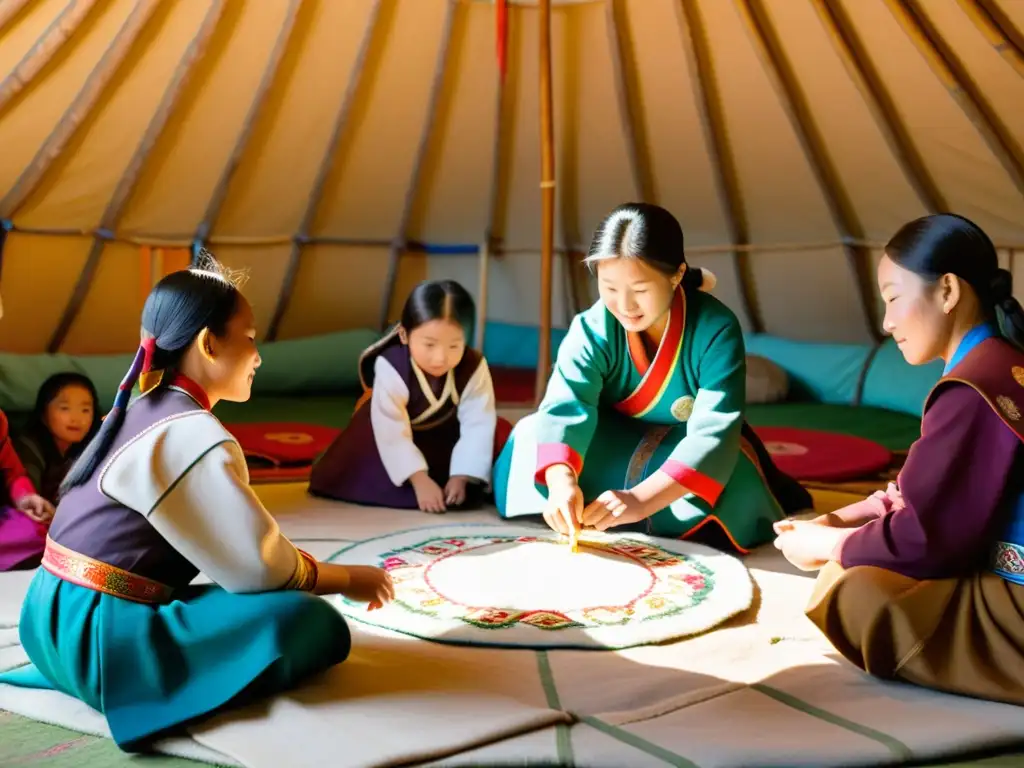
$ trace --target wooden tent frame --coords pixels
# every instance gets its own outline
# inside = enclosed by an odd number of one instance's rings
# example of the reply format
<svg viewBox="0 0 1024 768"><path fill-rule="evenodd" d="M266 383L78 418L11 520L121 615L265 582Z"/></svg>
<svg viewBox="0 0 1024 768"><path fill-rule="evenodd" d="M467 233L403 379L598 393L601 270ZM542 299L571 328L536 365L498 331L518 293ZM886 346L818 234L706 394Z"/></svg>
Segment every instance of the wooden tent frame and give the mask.
<svg viewBox="0 0 1024 768"><path fill-rule="evenodd" d="M114 82L145 30L160 13L160 0L139 0L39 151L0 201L0 231L55 236L91 236L93 241L81 273L48 344L49 353L59 351L88 294L106 244L117 241L143 246L191 246L196 255L205 244L260 245L289 244L292 250L266 338L275 339L289 305L305 244L378 246L388 248L388 271L378 321L381 328L387 320L400 256L408 248L407 230L446 70L454 20L460 3L496 0L449 0L426 113L396 235L387 241L310 236L310 231L327 178L335 168L357 90L361 85L367 58L376 38L384 0L374 0L353 69L300 224L292 237L220 239L211 234L296 28L304 0L292 0L233 149L216 184L201 221L191 239L124 235L115 231L152 150L162 134L224 11L224 0L209 0L200 28L184 54L95 230L19 228L12 219L61 163L73 140L91 121L91 112ZM715 80L713 62L697 0L677 0L678 19L693 83L693 93L729 234L729 244L689 248L688 253L730 253L735 261L744 311L755 331L764 327L750 273L750 252L817 250L841 245L859 288L865 323L878 338L878 308L867 280L868 249L882 246L866 240L762 0L737 0L742 19L825 200L839 236L838 242L750 244L746 213ZM1024 153L930 17L922 0L884 0L887 8L985 142L1017 189L1024 195ZM898 115L891 97L839 0L810 0L832 43L910 185L928 212L946 210L947 201ZM541 223L540 306L536 396L543 394L551 366L552 287L555 255L568 253L554 245L555 200L554 131L551 48L552 0L531 0L538 7L541 162ZM640 198L656 203L658 197L643 141L644 131L633 105L634 86L622 61L630 57L630 43L619 0L604 0L618 109L635 187ZM507 175L506 122L510 90L499 73L492 164L491 196L486 232L479 248L480 290L477 346L484 343L490 259L535 249L508 249L503 244L502 182ZM0 113L9 108L47 65L66 53L68 39L104 4L83 0L66 5L0 86ZM965 16L1020 75L1024 77L1024 35L992 0L957 0ZM15 22L27 9L29 0L9 0L0 11L0 30ZM996 244L1012 253L1024 250L1024 244ZM508 47L514 77L517 46Z"/></svg>

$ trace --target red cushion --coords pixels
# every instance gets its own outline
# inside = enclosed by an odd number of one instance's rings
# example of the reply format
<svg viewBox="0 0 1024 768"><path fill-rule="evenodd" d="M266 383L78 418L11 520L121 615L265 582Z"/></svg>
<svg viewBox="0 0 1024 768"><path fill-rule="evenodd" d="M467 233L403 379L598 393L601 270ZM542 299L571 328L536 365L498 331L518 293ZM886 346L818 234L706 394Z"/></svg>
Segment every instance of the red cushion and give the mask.
<svg viewBox="0 0 1024 768"><path fill-rule="evenodd" d="M872 476L887 469L892 459L892 454L888 449L870 440L845 434L785 427L755 427L754 431L760 437L778 468L795 479L837 482Z"/></svg>
<svg viewBox="0 0 1024 768"><path fill-rule="evenodd" d="M262 459L276 466L311 464L318 455L327 449L333 440L340 434L341 430L312 424L280 422L276 423L231 424L226 426L239 442L247 458Z"/></svg>

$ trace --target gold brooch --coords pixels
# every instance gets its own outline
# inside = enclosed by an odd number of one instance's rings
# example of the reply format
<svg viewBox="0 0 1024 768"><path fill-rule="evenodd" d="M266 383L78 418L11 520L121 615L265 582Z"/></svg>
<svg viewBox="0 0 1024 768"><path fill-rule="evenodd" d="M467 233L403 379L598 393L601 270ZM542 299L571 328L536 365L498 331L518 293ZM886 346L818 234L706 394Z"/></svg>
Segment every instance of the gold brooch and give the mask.
<svg viewBox="0 0 1024 768"><path fill-rule="evenodd" d="M1018 407L1012 399L1004 395L1001 395L996 398L996 403L1005 416L1012 421L1016 421L1020 419L1021 413Z"/></svg>
<svg viewBox="0 0 1024 768"><path fill-rule="evenodd" d="M674 401L670 409L672 416L680 422L686 422L690 417L692 413L695 401L693 397L689 396L683 396Z"/></svg>
<svg viewBox="0 0 1024 768"><path fill-rule="evenodd" d="M1011 370L1012 375L1016 382L1024 388L1024 367L1018 366L1014 366Z"/></svg>

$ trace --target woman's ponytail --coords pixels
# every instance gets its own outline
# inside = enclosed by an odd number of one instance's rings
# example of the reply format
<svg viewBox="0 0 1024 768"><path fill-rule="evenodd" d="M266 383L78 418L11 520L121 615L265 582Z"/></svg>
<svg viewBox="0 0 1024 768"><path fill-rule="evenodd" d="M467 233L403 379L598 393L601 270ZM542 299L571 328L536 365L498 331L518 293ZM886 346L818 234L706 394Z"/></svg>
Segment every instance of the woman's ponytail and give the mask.
<svg viewBox="0 0 1024 768"><path fill-rule="evenodd" d="M684 291L690 291L701 290L710 292L717 285L717 278L710 270L698 267L687 265L681 283Z"/></svg>
<svg viewBox="0 0 1024 768"><path fill-rule="evenodd" d="M82 484L91 477L100 464L106 457L124 421L132 390L142 374L150 369L157 342L152 336L142 340L130 367L120 384L111 410L106 416L96 434L90 441L79 458L75 461L59 487L59 495L62 496L75 487Z"/></svg>
<svg viewBox="0 0 1024 768"><path fill-rule="evenodd" d="M124 422L132 391L137 383L144 392L150 389L158 371L164 371L163 379L169 381L169 373L178 367L197 336L204 328L219 338L226 332L228 322L237 309L240 295L236 284L230 280L212 257L206 256L202 269L191 269L172 272L159 281L147 298L141 317L143 336L131 365L119 387L113 405L96 434L70 469L60 487L61 496L90 479L106 459Z"/></svg>
<svg viewBox="0 0 1024 768"><path fill-rule="evenodd" d="M1024 352L1024 309L1019 302L1013 295L1012 274L1007 270L999 268L991 286L991 293L996 319L1001 335L1020 350Z"/></svg>

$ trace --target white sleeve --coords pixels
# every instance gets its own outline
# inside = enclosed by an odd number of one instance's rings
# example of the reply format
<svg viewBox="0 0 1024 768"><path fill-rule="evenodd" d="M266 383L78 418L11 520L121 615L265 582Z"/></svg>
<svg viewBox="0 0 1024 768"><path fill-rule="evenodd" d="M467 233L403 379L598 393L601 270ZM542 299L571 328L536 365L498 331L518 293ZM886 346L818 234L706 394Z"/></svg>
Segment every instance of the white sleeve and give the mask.
<svg viewBox="0 0 1024 768"><path fill-rule="evenodd" d="M374 365L374 379L370 405L370 417L376 446L387 474L395 486L400 486L417 472L427 470L427 463L422 453L413 442L412 431L407 409L409 398L408 387L391 364L382 357L378 357Z"/></svg>
<svg viewBox="0 0 1024 768"><path fill-rule="evenodd" d="M105 468L100 478L100 488L107 496L144 515L165 540L210 579L228 591L237 593L268 591L288 587L301 565L299 552L286 537L250 487L245 459L239 445L213 416L205 413L209 420L193 417L156 425L120 450Z"/></svg>
<svg viewBox="0 0 1024 768"><path fill-rule="evenodd" d="M463 391L457 410L460 427L460 437L451 454L450 475L458 475L476 478L486 483L490 482L493 464L494 440L497 421L496 404L492 380L486 360L482 358L479 365Z"/></svg>

